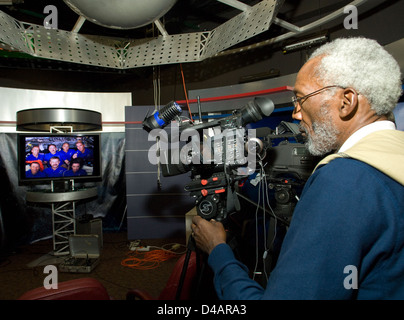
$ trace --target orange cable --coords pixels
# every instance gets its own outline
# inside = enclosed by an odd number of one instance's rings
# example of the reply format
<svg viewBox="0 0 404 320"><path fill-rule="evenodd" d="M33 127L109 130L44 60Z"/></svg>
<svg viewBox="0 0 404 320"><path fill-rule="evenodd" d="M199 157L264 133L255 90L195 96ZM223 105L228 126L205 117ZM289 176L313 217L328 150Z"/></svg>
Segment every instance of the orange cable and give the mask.
<svg viewBox="0 0 404 320"><path fill-rule="evenodd" d="M185 96L187 104L188 109L190 116L191 121L193 121L192 116L192 114L189 106L189 102L186 90L185 80L183 71L182 64L180 64L182 78L184 91Z"/></svg>
<svg viewBox="0 0 404 320"><path fill-rule="evenodd" d="M146 252L140 252L136 250L128 253L129 257L122 260L120 265L127 267L135 269L144 270L148 270L156 268L160 266L161 262L168 260L179 255L175 253L167 250L157 249L158 250L153 250Z"/></svg>

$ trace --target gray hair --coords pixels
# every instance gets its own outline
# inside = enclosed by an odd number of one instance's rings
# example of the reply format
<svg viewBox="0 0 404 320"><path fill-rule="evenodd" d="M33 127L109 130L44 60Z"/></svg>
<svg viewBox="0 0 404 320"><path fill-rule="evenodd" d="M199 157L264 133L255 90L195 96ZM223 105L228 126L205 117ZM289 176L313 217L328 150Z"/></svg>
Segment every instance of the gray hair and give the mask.
<svg viewBox="0 0 404 320"><path fill-rule="evenodd" d="M381 45L374 40L360 37L355 37L351 38L339 38L322 46L313 52L310 59L320 56L324 56L315 71L315 76L324 86L329 85L336 85L344 87L350 87L356 90L360 94L366 97L370 104L371 108L375 111L377 115L384 115L390 113L395 107L402 92L401 83L401 75L400 68L397 62Z"/></svg>

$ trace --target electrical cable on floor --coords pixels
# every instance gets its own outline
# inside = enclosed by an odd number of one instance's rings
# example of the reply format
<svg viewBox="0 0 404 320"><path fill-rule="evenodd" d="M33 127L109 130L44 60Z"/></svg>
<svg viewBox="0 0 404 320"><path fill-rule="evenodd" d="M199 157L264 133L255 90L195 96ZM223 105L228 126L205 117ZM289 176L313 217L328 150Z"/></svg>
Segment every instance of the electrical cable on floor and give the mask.
<svg viewBox="0 0 404 320"><path fill-rule="evenodd" d="M154 269L160 266L162 262L166 261L173 258L178 257L186 252L185 251L177 252L172 250L179 248L184 245L176 244L167 244L171 246L169 250L164 248L165 246L161 247L157 247L153 246L148 247L149 251L144 251L140 249L134 250L127 253L128 257L122 260L121 263L122 266L127 267L134 269L141 270L147 270Z"/></svg>

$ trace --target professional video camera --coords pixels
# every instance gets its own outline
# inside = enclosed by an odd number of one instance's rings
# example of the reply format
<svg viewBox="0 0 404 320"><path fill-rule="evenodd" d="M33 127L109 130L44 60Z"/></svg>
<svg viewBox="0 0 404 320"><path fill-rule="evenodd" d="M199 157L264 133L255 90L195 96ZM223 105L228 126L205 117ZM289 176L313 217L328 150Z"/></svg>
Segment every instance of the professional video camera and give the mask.
<svg viewBox="0 0 404 320"><path fill-rule="evenodd" d="M279 205L283 214L286 218L292 214L290 208L294 206L292 195L295 184L299 184L309 176L313 167L313 162L302 143L301 135L296 124L283 122L274 131L269 128L245 129L246 125L260 120L270 115L274 109L274 104L270 99L262 97L256 97L243 107L232 112L230 116L207 122L202 122L195 124L191 121L182 121L180 117L182 110L176 102L171 102L160 110L155 112L150 116L146 115L143 125L144 130L149 131L149 140L156 140L156 159L151 159L149 154L149 160L161 166L162 175L168 177L191 172L191 182L184 187L195 200L198 215L206 219L224 220L231 213L240 209L238 194L239 186L253 173L257 171L257 163L262 164L263 160L269 164L265 169L270 178L268 187L273 188L279 197ZM163 128L171 124L171 140ZM293 179L285 180L285 177L293 175ZM277 139L283 140L274 146ZM289 142L292 137L297 143Z"/></svg>

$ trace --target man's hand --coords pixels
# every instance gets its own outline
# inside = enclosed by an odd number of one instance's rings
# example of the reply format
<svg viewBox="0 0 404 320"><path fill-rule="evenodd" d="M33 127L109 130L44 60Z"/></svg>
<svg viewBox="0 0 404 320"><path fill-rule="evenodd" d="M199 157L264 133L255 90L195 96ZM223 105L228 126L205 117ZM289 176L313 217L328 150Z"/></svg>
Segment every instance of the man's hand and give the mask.
<svg viewBox="0 0 404 320"><path fill-rule="evenodd" d="M226 243L226 231L221 223L214 220L207 221L199 216L195 216L192 220L192 225L191 227L192 231L192 235L195 240L197 246L203 251L210 254L213 249L219 244Z"/></svg>

